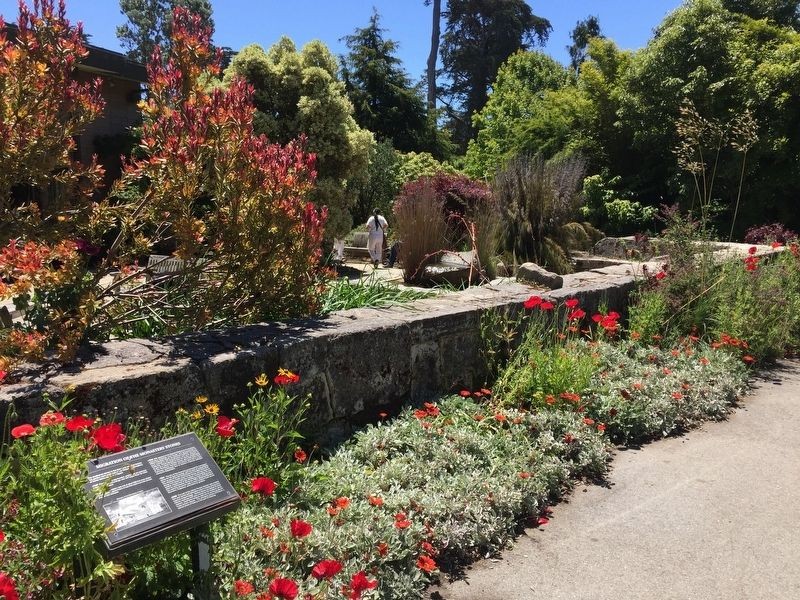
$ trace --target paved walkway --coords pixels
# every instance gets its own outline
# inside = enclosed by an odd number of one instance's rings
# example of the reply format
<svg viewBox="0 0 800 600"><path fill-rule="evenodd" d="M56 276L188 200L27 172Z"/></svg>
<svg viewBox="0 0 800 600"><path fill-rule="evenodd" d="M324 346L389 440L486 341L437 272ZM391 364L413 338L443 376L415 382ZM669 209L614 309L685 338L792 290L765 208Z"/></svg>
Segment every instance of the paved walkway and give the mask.
<svg viewBox="0 0 800 600"><path fill-rule="evenodd" d="M767 375L775 380L762 380L727 422L711 423L684 436L663 440L636 450L620 451L614 458L607 487L579 485L565 502L554 507L550 523L536 530L529 530L498 561L483 560L466 571L465 579L430 590L432 598L450 600L701 600L800 600L800 361L786 361Z"/></svg>

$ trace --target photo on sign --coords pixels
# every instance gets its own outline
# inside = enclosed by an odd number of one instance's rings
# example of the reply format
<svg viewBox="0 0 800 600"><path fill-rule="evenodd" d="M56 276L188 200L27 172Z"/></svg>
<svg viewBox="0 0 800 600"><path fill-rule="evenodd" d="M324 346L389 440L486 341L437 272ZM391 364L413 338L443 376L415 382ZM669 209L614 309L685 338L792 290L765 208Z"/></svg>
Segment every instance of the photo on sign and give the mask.
<svg viewBox="0 0 800 600"><path fill-rule="evenodd" d="M117 531L133 526L154 516L171 512L169 505L158 488L148 489L120 498L115 501L103 505L103 509L111 522L115 525Z"/></svg>

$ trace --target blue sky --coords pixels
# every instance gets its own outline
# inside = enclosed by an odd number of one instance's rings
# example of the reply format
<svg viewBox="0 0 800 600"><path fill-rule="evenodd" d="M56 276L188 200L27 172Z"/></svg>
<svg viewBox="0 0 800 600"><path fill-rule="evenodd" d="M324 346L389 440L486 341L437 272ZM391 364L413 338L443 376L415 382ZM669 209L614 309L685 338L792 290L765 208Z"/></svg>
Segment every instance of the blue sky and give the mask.
<svg viewBox="0 0 800 600"><path fill-rule="evenodd" d="M337 55L346 51L340 38L367 24L374 6L378 11L387 36L400 44L398 54L412 79L416 80L423 75L429 50L431 21L430 8L423 5L423 0L212 0L216 30L214 40L216 44L237 49L254 42L268 48L282 35L288 35L300 46L312 39L322 39ZM534 13L550 20L553 30L545 51L566 64L568 57L565 47L570 43L569 36L576 22L592 14L598 16L604 34L623 48L634 49L644 46L663 17L681 4L681 0L531 0ZM71 21L81 21L93 44L112 49L121 50L114 29L124 22L117 0L67 0L67 13ZM0 12L7 21L15 21L17 14L17 0L0 0Z"/></svg>

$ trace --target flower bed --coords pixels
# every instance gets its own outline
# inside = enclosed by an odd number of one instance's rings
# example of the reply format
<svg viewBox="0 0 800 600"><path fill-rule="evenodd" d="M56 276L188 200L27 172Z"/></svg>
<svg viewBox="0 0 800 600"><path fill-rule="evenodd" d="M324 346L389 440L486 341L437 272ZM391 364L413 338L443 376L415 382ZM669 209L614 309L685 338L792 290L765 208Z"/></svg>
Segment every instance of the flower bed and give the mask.
<svg viewBox="0 0 800 600"><path fill-rule="evenodd" d="M522 524L547 524L547 505L558 499L577 477L600 478L610 457L610 440L634 443L665 434L703 418L722 418L745 384L746 368L739 357L696 340L668 350L632 342L570 340L564 342L574 360L590 360L596 372L580 389L565 389L555 397L534 391L526 398L494 399L488 390L461 393L366 428L327 460L311 461L293 431L303 410L286 391L297 377L283 370L274 379L282 385L268 392L266 376L258 379L250 403L237 408L237 418L223 416L206 398L197 398L197 411L180 413L167 434L195 430L246 499L241 509L212 526L215 552L212 585L223 597L266 598L418 598L439 569L499 550L513 538ZM43 598L69 598L71 585L83 587L85 597L181 597L191 586L187 535L180 535L112 562L100 559L90 544L102 534L102 525L86 504L81 487L84 460L94 453L117 450L127 441L131 446L147 437L140 431L128 431L129 438L116 426L54 412L43 416L40 426L17 428L2 469L9 469L14 485L3 489L1 528L6 539L0 543L0 569L22 594ZM82 572L73 568L75 557L91 568ZM72 474L69 485L56 484L65 471ZM61 524L42 531L41 522Z"/></svg>

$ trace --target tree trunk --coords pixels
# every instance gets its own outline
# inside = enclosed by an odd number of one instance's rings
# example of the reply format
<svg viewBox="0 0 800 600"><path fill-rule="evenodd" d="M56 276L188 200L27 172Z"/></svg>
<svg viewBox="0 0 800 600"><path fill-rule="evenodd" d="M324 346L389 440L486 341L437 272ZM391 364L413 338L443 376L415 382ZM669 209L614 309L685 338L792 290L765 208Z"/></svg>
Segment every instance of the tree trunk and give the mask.
<svg viewBox="0 0 800 600"><path fill-rule="evenodd" d="M441 0L432 0L433 8L432 23L431 46L427 64L427 101L429 114L434 112L436 107L436 65L438 54L440 35Z"/></svg>

